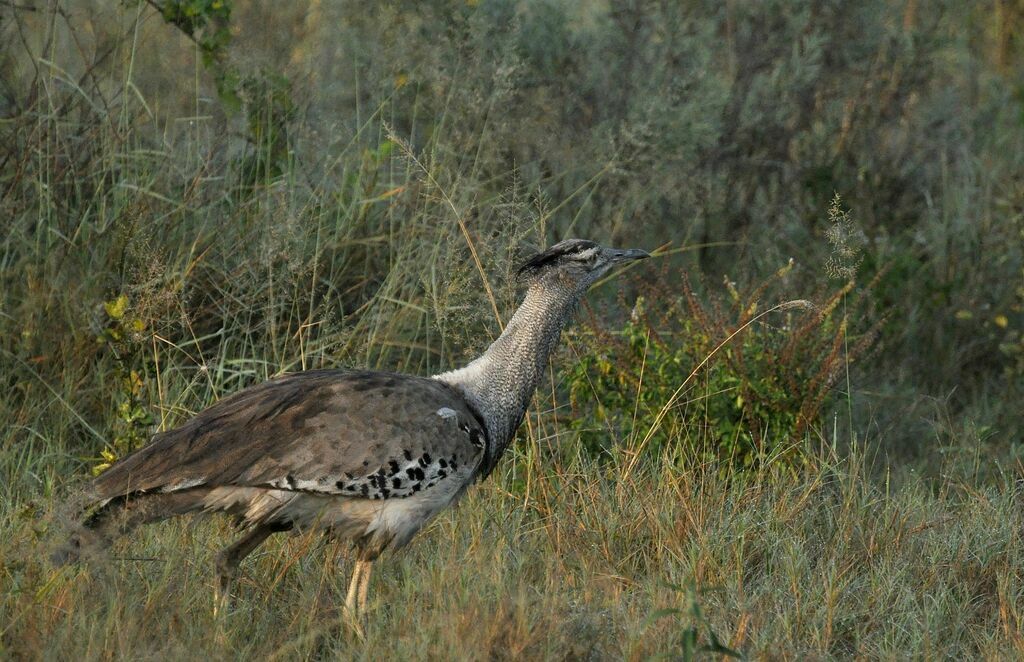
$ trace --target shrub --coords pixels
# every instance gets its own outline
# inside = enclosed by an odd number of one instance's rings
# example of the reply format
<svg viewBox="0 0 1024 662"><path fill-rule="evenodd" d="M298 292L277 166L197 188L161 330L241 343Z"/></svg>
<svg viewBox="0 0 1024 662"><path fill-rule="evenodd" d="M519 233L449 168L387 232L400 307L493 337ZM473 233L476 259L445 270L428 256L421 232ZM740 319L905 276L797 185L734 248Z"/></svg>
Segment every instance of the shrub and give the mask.
<svg viewBox="0 0 1024 662"><path fill-rule="evenodd" d="M573 415L570 424L579 431L583 446L590 454L610 453L609 438L632 453L682 450L682 456L749 468L770 457L789 463L800 463L804 438L822 425L831 389L845 373L844 369L865 355L881 329L881 322L854 324L858 331L849 329L864 313L870 286L857 291L847 309L841 305L854 290L853 280L823 295L818 306L782 303L766 315L764 301L769 300L795 265L791 262L744 294L726 277L723 294L710 291L708 303L702 302L686 274L652 284L639 284L643 294L636 299L631 317L618 330L609 330L592 316L589 336L579 359L567 372Z"/></svg>
<svg viewBox="0 0 1024 662"><path fill-rule="evenodd" d="M139 317L131 314L128 296L123 294L103 304L103 309L107 320L96 341L113 357L111 374L116 415L109 444L99 452L101 458L92 468L93 474L99 474L118 460L144 445L149 439L154 420L149 408L150 399L145 381L143 364L148 362L139 342L145 329L145 322Z"/></svg>

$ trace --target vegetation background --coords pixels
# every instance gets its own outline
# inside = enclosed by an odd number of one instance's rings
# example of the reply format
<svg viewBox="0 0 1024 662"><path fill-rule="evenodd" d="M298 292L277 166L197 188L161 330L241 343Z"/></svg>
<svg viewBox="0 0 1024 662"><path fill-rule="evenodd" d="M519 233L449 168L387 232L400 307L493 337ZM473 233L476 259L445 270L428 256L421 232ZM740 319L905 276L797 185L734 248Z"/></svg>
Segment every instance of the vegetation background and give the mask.
<svg viewBox="0 0 1024 662"><path fill-rule="evenodd" d="M1018 658L1024 654L1024 470L1024 1L786 0L390 2L203 0L19 0L0 3L0 655L10 658L457 658L631 659L741 654L754 658ZM232 535L227 521L180 521L149 527L90 564L55 570L45 560L61 521L59 505L96 471L224 395L284 371L337 365L436 373L481 351L516 305L515 265L525 254L569 235L656 250L658 258L594 289L552 366L511 457L454 512L442 515L407 551L380 564L365 641L352 636L338 615L347 554L306 533L273 541L249 562L234 613L218 624L211 617L212 556ZM815 306L766 310L797 298Z"/></svg>

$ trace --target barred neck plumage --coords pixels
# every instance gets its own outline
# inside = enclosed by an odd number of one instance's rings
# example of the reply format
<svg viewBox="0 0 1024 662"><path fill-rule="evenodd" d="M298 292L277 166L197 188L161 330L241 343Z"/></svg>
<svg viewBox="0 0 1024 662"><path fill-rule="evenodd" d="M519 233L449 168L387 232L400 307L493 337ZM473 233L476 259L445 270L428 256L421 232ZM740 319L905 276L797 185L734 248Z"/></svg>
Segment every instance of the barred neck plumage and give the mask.
<svg viewBox="0 0 1024 662"><path fill-rule="evenodd" d="M490 436L490 451L482 469L484 477L491 470L512 439L523 418L545 368L550 353L558 342L561 331L570 318L575 305L585 291L561 284L558 279L546 279L534 283L499 338L492 343L484 354L463 368L438 375L435 377L460 389L483 417Z"/></svg>

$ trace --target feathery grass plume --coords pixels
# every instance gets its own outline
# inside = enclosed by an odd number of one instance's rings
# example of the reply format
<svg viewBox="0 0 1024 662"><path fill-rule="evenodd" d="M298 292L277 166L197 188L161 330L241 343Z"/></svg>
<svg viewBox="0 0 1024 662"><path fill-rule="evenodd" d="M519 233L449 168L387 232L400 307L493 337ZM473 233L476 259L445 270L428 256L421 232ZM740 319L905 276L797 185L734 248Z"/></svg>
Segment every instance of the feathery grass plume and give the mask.
<svg viewBox="0 0 1024 662"><path fill-rule="evenodd" d="M848 210L843 209L840 195L835 193L828 210L828 227L824 233L832 249L830 256L826 260L826 273L833 278L848 280L853 280L863 260L863 249L866 243L866 237L851 217Z"/></svg>

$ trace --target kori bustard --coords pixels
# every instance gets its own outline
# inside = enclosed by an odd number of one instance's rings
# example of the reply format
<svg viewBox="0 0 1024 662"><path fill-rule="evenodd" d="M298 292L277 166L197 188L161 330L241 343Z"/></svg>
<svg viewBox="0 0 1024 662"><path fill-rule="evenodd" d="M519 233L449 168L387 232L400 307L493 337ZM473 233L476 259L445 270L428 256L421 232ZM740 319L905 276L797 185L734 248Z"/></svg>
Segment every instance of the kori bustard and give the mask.
<svg viewBox="0 0 1024 662"><path fill-rule="evenodd" d="M569 238L532 257L518 271L528 286L525 298L498 339L481 356L463 368L429 377L366 371L318 370L285 375L243 390L216 403L176 429L156 434L150 443L107 470L89 485L80 526L56 558L64 562L77 559L84 542L105 543L135 526L191 512L227 512L241 519L244 534L216 557L215 607L224 608L241 561L275 532L314 527L353 543L358 553L345 605L349 616L355 618L365 611L371 564L384 550L401 548L439 511L454 504L471 484L488 476L514 437L560 333L586 289L615 266L649 256L645 251L605 248L591 241Z"/></svg>

